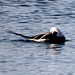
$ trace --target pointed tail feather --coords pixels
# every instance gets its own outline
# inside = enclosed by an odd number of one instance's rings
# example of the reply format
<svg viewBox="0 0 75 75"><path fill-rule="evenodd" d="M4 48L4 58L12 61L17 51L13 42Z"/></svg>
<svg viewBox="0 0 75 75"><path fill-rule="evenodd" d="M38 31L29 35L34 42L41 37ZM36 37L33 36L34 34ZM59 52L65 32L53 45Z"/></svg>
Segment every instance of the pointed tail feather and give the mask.
<svg viewBox="0 0 75 75"><path fill-rule="evenodd" d="M24 36L24 35L11 31L7 31L10 33L23 37L27 39L33 39L33 37Z"/></svg>

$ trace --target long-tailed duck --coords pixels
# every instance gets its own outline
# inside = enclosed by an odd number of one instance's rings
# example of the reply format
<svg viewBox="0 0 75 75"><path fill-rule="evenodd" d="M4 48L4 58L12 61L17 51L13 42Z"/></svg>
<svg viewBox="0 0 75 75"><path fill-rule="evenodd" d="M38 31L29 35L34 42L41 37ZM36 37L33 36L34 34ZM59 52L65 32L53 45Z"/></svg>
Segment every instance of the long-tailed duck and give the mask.
<svg viewBox="0 0 75 75"><path fill-rule="evenodd" d="M23 37L27 39L28 40L38 42L42 42L55 43L60 43L65 42L66 38L65 40L65 37L61 31L56 27L52 27L50 30L50 32L41 33L31 37L22 35L23 34L16 33L12 31L9 32Z"/></svg>

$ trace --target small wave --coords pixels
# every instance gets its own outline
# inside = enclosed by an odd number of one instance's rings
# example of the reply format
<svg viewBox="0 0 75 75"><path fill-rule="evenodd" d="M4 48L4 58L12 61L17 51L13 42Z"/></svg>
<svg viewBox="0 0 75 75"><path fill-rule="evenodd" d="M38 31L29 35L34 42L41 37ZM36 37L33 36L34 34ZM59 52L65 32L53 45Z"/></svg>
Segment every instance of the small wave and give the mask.
<svg viewBox="0 0 75 75"><path fill-rule="evenodd" d="M26 7L30 7L30 5L27 5L23 4L25 5L21 5L19 6Z"/></svg>
<svg viewBox="0 0 75 75"><path fill-rule="evenodd" d="M17 22L20 23L29 23L27 22Z"/></svg>

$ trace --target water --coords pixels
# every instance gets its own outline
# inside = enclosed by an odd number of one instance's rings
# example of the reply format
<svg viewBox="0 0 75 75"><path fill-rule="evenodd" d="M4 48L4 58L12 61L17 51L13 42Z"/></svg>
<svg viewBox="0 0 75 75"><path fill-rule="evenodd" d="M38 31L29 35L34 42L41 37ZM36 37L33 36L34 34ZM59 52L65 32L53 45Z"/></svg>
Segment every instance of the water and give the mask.
<svg viewBox="0 0 75 75"><path fill-rule="evenodd" d="M36 0L0 0L0 75L75 75L75 31L75 1L73 0ZM52 26L56 26L57 27L62 31L65 36L67 40L71 40L64 43L66 44L54 44L44 43L28 42L24 41L27 39L18 36L7 33L7 30L9 30L20 33L24 35L28 35L30 36L43 32L48 32L49 30Z"/></svg>

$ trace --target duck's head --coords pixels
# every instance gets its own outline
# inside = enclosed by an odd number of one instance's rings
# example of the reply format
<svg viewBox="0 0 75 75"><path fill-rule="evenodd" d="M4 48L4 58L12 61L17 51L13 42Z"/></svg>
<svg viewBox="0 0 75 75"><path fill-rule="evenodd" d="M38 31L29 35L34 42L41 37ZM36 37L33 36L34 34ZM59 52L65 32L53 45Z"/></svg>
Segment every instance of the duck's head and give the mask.
<svg viewBox="0 0 75 75"><path fill-rule="evenodd" d="M59 37L63 37L64 36L60 30L56 27L52 27L50 30L50 33Z"/></svg>
<svg viewBox="0 0 75 75"><path fill-rule="evenodd" d="M57 35L58 33L58 29L55 27L53 27L50 29L50 33L53 34Z"/></svg>

